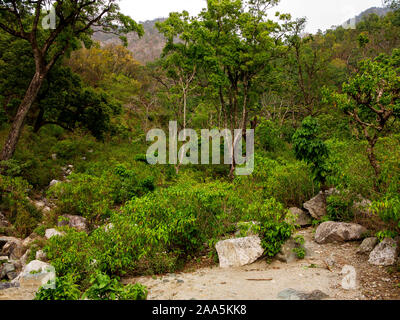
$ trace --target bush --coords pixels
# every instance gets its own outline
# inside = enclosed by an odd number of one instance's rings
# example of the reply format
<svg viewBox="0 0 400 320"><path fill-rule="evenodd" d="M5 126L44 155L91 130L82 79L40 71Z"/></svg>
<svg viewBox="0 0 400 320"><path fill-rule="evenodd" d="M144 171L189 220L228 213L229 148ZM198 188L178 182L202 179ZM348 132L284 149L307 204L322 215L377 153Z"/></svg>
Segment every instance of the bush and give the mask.
<svg viewBox="0 0 400 320"><path fill-rule="evenodd" d="M388 227L390 232L395 233L400 233L400 196L396 195L388 195L380 200L373 202L371 206L371 210L384 222L386 223Z"/></svg>
<svg viewBox="0 0 400 320"><path fill-rule="evenodd" d="M13 226L17 236L24 237L28 236L34 230L41 219L41 214L30 202L28 196L28 192L31 187L23 178L16 178L0 175L0 209L5 215L8 220Z"/></svg>
<svg viewBox="0 0 400 320"><path fill-rule="evenodd" d="M318 186L314 186L312 176L310 169L306 163L294 160L290 161L280 159L274 160L255 154L255 168L254 172L251 176L239 177L235 177L235 184L240 193L240 197L244 199L247 203L252 203L255 198L264 199L273 197L274 198L288 207L297 206L302 206L302 204L313 196Z"/></svg>
<svg viewBox="0 0 400 320"><path fill-rule="evenodd" d="M323 140L319 138L319 128L318 123L313 117L308 117L303 120L302 125L295 133L293 137L293 143L295 154L297 159L306 161L307 163L312 165L313 172L315 181L324 184L329 171L327 165L328 149Z"/></svg>
<svg viewBox="0 0 400 320"><path fill-rule="evenodd" d="M66 301L79 300L81 293L77 284L74 283L74 278L70 275L63 277L57 277L55 283L57 288L53 289L44 289L42 286L37 293L34 300L47 300L45 301L54 300L64 300Z"/></svg>
<svg viewBox="0 0 400 320"><path fill-rule="evenodd" d="M92 277L90 287L83 296L83 298L87 298L91 300L146 300L148 292L146 288L140 284L130 285L125 286L121 284L117 278L110 278L108 275L100 273Z"/></svg>
<svg viewBox="0 0 400 320"><path fill-rule="evenodd" d="M89 235L69 230L65 236L51 238L45 250L49 259L60 275L71 273L81 275L79 281L83 281L98 271L107 274L113 274L117 275L158 273L174 271L184 263L186 258L197 253L208 240L220 237L230 231L234 222L239 221L242 214L243 202L235 196L232 185L228 183L215 182L203 184L181 184L136 198L126 204L120 211L112 214L109 221L113 226L107 230L103 228L96 229Z"/></svg>
<svg viewBox="0 0 400 320"><path fill-rule="evenodd" d="M280 252L282 246L291 236L296 227L285 222L287 211L281 203L277 202L274 198L270 198L263 203L262 205L256 204L251 205L248 209L247 215L256 219L260 224L255 227L255 229L261 237L261 243L266 255L269 257L273 257Z"/></svg>
<svg viewBox="0 0 400 320"><path fill-rule="evenodd" d="M112 192L113 190L106 176L97 177L85 174L72 174L69 178L71 182L57 184L50 189L49 196L57 199L57 212L61 214L70 214L83 216L93 223L100 220L101 218L105 218L111 214L111 209L114 203L112 199Z"/></svg>
<svg viewBox="0 0 400 320"><path fill-rule="evenodd" d="M354 217L353 209L354 199L355 199L350 193L346 192L341 192L343 193L333 195L327 198L327 213L329 221L351 221Z"/></svg>
<svg viewBox="0 0 400 320"><path fill-rule="evenodd" d="M273 152L281 148L284 142L280 137L280 132L276 125L272 121L268 120L263 120L258 126L256 130L256 136L258 137L258 141L260 146L263 150Z"/></svg>

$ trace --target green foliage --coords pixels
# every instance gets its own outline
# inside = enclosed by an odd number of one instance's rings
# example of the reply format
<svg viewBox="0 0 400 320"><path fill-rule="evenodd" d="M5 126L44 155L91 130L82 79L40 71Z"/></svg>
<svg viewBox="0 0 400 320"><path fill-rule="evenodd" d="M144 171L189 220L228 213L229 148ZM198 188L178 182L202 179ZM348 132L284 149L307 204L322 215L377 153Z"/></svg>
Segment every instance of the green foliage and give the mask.
<svg viewBox="0 0 400 320"><path fill-rule="evenodd" d="M326 144L318 137L319 129L317 121L313 117L308 117L302 121L302 126L296 132L293 137L293 144L296 157L300 160L303 160L312 165L314 175L314 179L318 182L325 183L328 172L327 165L328 150Z"/></svg>
<svg viewBox="0 0 400 320"><path fill-rule="evenodd" d="M304 247L305 240L303 236L299 235L293 238L296 244L296 246L297 247L293 248L293 251L296 255L298 259L304 259L306 255L306 250Z"/></svg>
<svg viewBox="0 0 400 320"><path fill-rule="evenodd" d="M387 230L383 230L376 233L376 236L380 242L381 242L387 238L394 238L399 234L393 231Z"/></svg>
<svg viewBox="0 0 400 320"><path fill-rule="evenodd" d="M79 287L75 282L73 276L69 275L64 277L57 277L55 283L56 289L46 289L42 287L37 292L34 300L45 300L47 301L62 300L66 301L79 300L81 296L81 292L80 292Z"/></svg>
<svg viewBox="0 0 400 320"><path fill-rule="evenodd" d="M283 146L284 142L280 137L280 132L275 123L269 120L265 120L260 123L256 130L256 135L258 139L260 145L265 151L269 151L273 152L276 151Z"/></svg>
<svg viewBox="0 0 400 320"><path fill-rule="evenodd" d="M80 275L81 282L98 270L104 273L119 275L141 273L160 273L173 271L185 261L185 257L196 254L209 239L220 237L230 230L233 222L237 221L242 214L243 202L234 195L233 186L227 183L218 182L203 184L192 184L188 181L169 188L155 191L140 198L135 198L127 203L120 211L112 214L110 218L111 228L98 228L89 235L69 230L65 236L51 238L45 249L48 257L58 274L63 275L71 273Z"/></svg>
<svg viewBox="0 0 400 320"><path fill-rule="evenodd" d="M69 176L70 182L57 185L51 188L49 195L57 199L57 209L59 213L68 214L77 214L89 219L92 222L98 221L103 218L109 217L113 207L137 196L142 196L147 193L155 190L155 176L141 177L144 175L138 170L130 170L123 164L117 164L114 168L108 167L99 175L84 173L77 173Z"/></svg>
<svg viewBox="0 0 400 320"><path fill-rule="evenodd" d="M110 278L108 275L99 273L99 274L92 276L90 283L91 285L88 290L84 293L83 297L92 300L146 300L148 292L146 288L140 284L130 285L125 286L121 284L117 278Z"/></svg>
<svg viewBox="0 0 400 320"><path fill-rule="evenodd" d="M252 205L248 207L247 214L250 217L255 217L260 224L255 227L258 233L261 237L261 243L266 255L269 257L274 257L280 250L285 241L290 238L295 228L291 225L284 221L287 212L281 203L277 202L274 198L270 198L261 205Z"/></svg>
<svg viewBox="0 0 400 320"><path fill-rule="evenodd" d="M372 212L379 216L381 220L385 222L390 227L392 232L400 232L400 197L397 195L388 195L382 199L374 202L371 206Z"/></svg>
<svg viewBox="0 0 400 320"><path fill-rule="evenodd" d="M41 219L41 213L28 201L28 192L31 187L23 178L16 178L0 175L0 211L4 212L9 222L11 222L17 235L21 237L26 237L34 230Z"/></svg>
<svg viewBox="0 0 400 320"><path fill-rule="evenodd" d="M247 177L236 177L235 181L242 198L251 203L254 199L256 194L260 193L259 197L264 199L272 197L288 207L296 206L300 206L312 197L317 187L313 182L312 175L309 168L306 163L290 159L286 160L281 158L273 160L255 153L255 169L252 175ZM255 191L252 193L248 192L249 188Z"/></svg>
<svg viewBox="0 0 400 320"><path fill-rule="evenodd" d="M351 194L344 192L339 193L341 194L335 194L327 198L327 214L330 221L351 221L354 217L353 210L354 198Z"/></svg>

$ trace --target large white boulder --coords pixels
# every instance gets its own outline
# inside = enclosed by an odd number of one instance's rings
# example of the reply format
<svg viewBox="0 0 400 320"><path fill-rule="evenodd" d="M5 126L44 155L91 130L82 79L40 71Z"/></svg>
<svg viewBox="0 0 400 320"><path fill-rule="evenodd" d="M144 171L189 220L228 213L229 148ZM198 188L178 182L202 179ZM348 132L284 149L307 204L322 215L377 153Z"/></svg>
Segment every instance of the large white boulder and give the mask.
<svg viewBox="0 0 400 320"><path fill-rule="evenodd" d="M239 267L250 264L254 262L259 259L263 255L264 251L261 245L261 239L257 236L252 236L243 238L231 239L218 242L215 247L217 251L221 268Z"/></svg>
<svg viewBox="0 0 400 320"><path fill-rule="evenodd" d="M28 283L38 287L43 286L47 288L55 288L55 283L56 275L54 267L47 263L37 260L33 260L23 268L22 272L18 276L13 282L20 282L21 284Z"/></svg>
<svg viewBox="0 0 400 320"><path fill-rule="evenodd" d="M321 224L317 229L315 235L315 241L320 244L330 243L335 242L342 242L349 241L360 240L367 231L367 229L360 225L352 223L348 223L336 222L329 221Z"/></svg>
<svg viewBox="0 0 400 320"><path fill-rule="evenodd" d="M390 238L386 238L386 239L377 245L374 250L370 254L368 262L373 265L382 266L389 266L393 265L397 262L398 254L398 245L396 241Z"/></svg>

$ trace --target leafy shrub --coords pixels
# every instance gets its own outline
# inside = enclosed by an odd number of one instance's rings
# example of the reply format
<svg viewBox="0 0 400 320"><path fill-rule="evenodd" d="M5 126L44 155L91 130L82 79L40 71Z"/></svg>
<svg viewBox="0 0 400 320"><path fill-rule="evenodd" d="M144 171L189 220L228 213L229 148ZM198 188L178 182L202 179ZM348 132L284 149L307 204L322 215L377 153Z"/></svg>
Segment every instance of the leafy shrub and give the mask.
<svg viewBox="0 0 400 320"><path fill-rule="evenodd" d="M231 226L242 214L243 205L240 199L236 198L231 184L218 182L203 184L181 184L145 195L141 198L135 198L129 202L118 212L112 214L109 221L113 226L107 230L103 228L96 229L89 235L69 230L65 236L51 238L45 248L48 258L56 269L57 274L64 275L71 273L80 275L80 282L98 271L108 274L124 275L128 273L133 274L147 274L151 272L166 272L174 270L184 262L186 257L196 253L208 239L218 238L231 230Z"/></svg>
<svg viewBox="0 0 400 320"><path fill-rule="evenodd" d="M330 221L351 221L354 217L353 211L354 197L350 193L346 192L341 192L343 193L333 195L327 198L327 214Z"/></svg>
<svg viewBox="0 0 400 320"><path fill-rule="evenodd" d="M302 125L296 132L293 137L293 144L296 157L300 160L303 160L312 165L315 181L325 183L326 177L328 173L327 163L328 153L328 149L325 143L318 137L319 131L319 127L317 122L313 117L308 117L303 120Z"/></svg>
<svg viewBox="0 0 400 320"><path fill-rule="evenodd" d="M34 300L64 300L66 301L79 300L81 293L78 285L74 282L74 278L70 275L63 277L57 277L55 282L56 288L54 289L44 289L42 286L37 293Z"/></svg>
<svg viewBox="0 0 400 320"><path fill-rule="evenodd" d="M85 174L72 174L70 177L70 182L58 184L52 187L49 192L49 195L57 199L57 211L62 214L73 214L82 216L86 218L91 222L97 221L101 218L109 216L111 212L110 210L113 204L112 197L112 192L113 190L106 176L97 177Z"/></svg>
<svg viewBox="0 0 400 320"><path fill-rule="evenodd" d="M28 192L31 187L24 179L18 177L16 178L0 175L0 211L4 212L8 220L14 227L16 234L21 237L26 237L34 230L41 219L41 214L30 202L28 198Z"/></svg>
<svg viewBox="0 0 400 320"><path fill-rule="evenodd" d="M258 141L260 145L265 151L269 151L273 152L275 151L283 145L283 141L280 137L280 133L278 128L277 127L272 121L268 120L263 120L258 126L256 130L256 136L258 137Z"/></svg>
<svg viewBox="0 0 400 320"><path fill-rule="evenodd" d="M288 207L296 206L300 206L314 195L316 187L314 185L310 169L306 163L294 160L290 161L280 159L274 160L255 154L255 168L254 172L251 176L239 177L235 177L235 184L241 197L248 203L252 203L255 197L258 192L262 193L258 198L263 199L272 197ZM248 190L253 190L249 194Z"/></svg>
<svg viewBox="0 0 400 320"><path fill-rule="evenodd" d="M117 278L110 278L108 275L100 273L92 277L91 281L91 285L89 289L84 293L83 298L87 298L93 300L146 300L148 292L146 288L140 284L130 285L125 286L121 284Z"/></svg>
<svg viewBox="0 0 400 320"><path fill-rule="evenodd" d="M60 141L51 149L51 153L56 153L58 158L66 160L70 160L76 158L80 158L87 153L89 149L93 148L94 144L93 140L89 137L85 135L85 139L83 139L76 137Z"/></svg>
<svg viewBox="0 0 400 320"><path fill-rule="evenodd" d="M261 242L262 246L265 250L265 254L269 257L274 257L281 250L281 246L285 243L286 240L290 238L294 230L294 226L291 225L284 221L287 211L281 203L277 202L274 198L270 198L261 205L257 204L254 204L249 207L247 213L248 217L254 217L261 223L255 227L262 240Z"/></svg>
<svg viewBox="0 0 400 320"><path fill-rule="evenodd" d="M382 199L372 203L371 208L372 212L379 216L382 221L386 223L390 230L388 231L399 233L400 231L400 197L397 195L388 195Z"/></svg>
<svg viewBox="0 0 400 320"><path fill-rule="evenodd" d="M295 237L294 238L294 239L296 246L297 247L293 248L293 251L296 255L298 259L304 259L306 255L306 251L304 247L305 240L303 236L299 235Z"/></svg>

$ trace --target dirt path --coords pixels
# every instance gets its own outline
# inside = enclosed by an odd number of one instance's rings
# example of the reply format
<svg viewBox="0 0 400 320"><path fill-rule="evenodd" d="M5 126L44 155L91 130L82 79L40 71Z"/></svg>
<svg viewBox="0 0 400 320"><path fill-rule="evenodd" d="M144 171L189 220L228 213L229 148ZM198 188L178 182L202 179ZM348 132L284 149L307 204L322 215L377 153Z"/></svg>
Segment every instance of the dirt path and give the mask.
<svg viewBox="0 0 400 320"><path fill-rule="evenodd" d="M276 300L281 291L288 289L309 293L319 290L326 294L332 300L400 299L400 276L395 273L390 273L391 269L371 266L367 263L368 257L357 254L358 242L339 244L333 244L319 245L313 241L313 228L300 231L306 241L306 248L312 253L308 258L288 264L275 260L269 263L265 260L259 261L252 265L239 268L227 269L221 269L217 266L210 268L203 268L193 272L167 275L162 277L142 277L124 280L125 284L139 282L149 287L149 300L269 300ZM342 270L345 265L353 266L356 270L357 288L352 290L346 290L342 288L342 282L345 275L341 274ZM336 262L329 269L325 263L326 259Z"/></svg>

